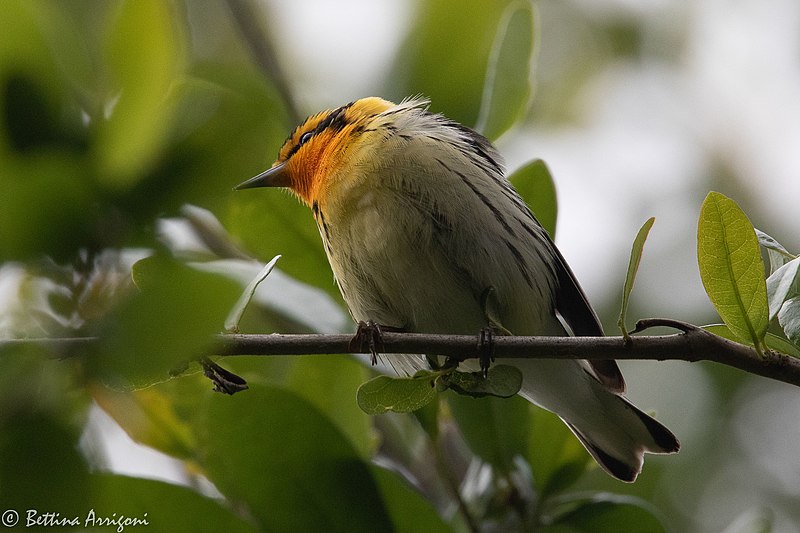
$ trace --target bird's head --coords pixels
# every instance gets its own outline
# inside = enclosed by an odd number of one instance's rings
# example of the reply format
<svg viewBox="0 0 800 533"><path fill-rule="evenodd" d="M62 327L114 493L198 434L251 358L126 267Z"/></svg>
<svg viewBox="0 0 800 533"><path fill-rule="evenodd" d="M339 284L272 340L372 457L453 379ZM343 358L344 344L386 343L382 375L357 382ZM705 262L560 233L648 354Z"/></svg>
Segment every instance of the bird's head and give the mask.
<svg viewBox="0 0 800 533"><path fill-rule="evenodd" d="M379 115L397 106L393 103L376 97L368 97L350 103L336 109L323 111L309 117L292 132L281 148L277 159L269 169L236 186L236 190L259 187L284 187L289 189L310 206L316 200L324 196L337 179L346 179L347 174L341 171L356 159L356 153L369 147L370 134L377 132L371 125Z"/></svg>

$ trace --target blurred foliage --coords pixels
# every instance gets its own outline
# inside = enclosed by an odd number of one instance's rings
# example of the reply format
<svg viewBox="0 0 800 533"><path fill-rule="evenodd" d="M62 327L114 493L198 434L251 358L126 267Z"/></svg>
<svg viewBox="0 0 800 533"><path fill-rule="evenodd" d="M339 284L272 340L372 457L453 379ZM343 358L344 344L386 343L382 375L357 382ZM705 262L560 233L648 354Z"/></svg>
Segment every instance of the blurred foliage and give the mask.
<svg viewBox="0 0 800 533"><path fill-rule="evenodd" d="M0 336L9 338L99 335L103 342L94 353L69 354L4 347L0 377L0 510L58 512L63 517L114 514L147 519L152 531L445 530L659 531L680 520L654 509L658 485L667 466L652 460L636 487L623 487L595 476L591 460L560 419L520 399L470 398L446 393L416 414L367 416L358 409L355 391L373 372L356 358L236 358L223 364L248 380L251 390L231 398L214 394L192 359L205 351L243 287L262 268L258 261L284 255L240 323L244 331L338 329L350 328L311 216L295 199L272 191L233 195L230 187L267 167L294 123L280 57L268 57L272 29L256 3L232 0L226 3L141 0L66 2L6 0L0 26L0 281L4 286ZM420 93L432 98L432 109L498 138L525 118L531 93L540 15L528 0L481 1L423 0L387 76L385 96L396 99ZM171 457L176 467L168 482L113 474L88 418L98 408L111 417L135 442ZM538 159L512 173L512 180L552 236L558 207L550 170ZM786 268L773 281L785 321L796 333L797 281ZM603 29L614 54L635 54L640 38L635 28L622 23ZM180 209L187 202L210 210L234 236L202 224ZM565 60L563 79L573 84L592 70ZM164 221L180 212L191 230L174 232ZM551 84L544 106L563 88Z"/></svg>
<svg viewBox="0 0 800 533"><path fill-rule="evenodd" d="M389 78L392 82L386 89L387 95L397 101L410 95L423 94L431 99L431 110L441 112L450 118L469 126L474 126L477 121L483 95L484 81L491 50L497 34L497 27L507 7L514 8L515 0L502 0L491 2L476 0L455 3L449 0L432 0L421 3L414 26L401 46L392 72Z"/></svg>
<svg viewBox="0 0 800 533"><path fill-rule="evenodd" d="M484 83L481 106L475 129L489 139L494 140L516 123L525 114L532 93L530 72L533 64L535 22L533 16L533 7L530 2L520 1L509 5L499 23L496 36L490 53Z"/></svg>
<svg viewBox="0 0 800 533"><path fill-rule="evenodd" d="M545 162L537 159L515 170L509 177L510 182L526 201L540 223L547 231L551 238L555 239L557 215L557 206L556 191L552 176Z"/></svg>

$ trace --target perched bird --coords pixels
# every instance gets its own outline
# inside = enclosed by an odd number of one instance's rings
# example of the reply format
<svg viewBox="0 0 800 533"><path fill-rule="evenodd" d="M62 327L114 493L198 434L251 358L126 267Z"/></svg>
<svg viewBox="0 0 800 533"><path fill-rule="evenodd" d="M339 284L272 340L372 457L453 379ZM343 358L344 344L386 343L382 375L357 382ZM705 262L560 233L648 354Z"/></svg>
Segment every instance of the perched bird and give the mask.
<svg viewBox="0 0 800 533"><path fill-rule="evenodd" d="M427 99L409 99L397 104L372 96L311 116L291 133L271 168L236 187L286 187L311 208L338 286L354 319L410 332L474 334L491 324L515 335L602 335L601 324L560 252L505 176L501 156L487 139L465 126L428 111ZM615 361L512 359L503 361L519 368L524 376L520 396L560 416L606 472L623 481L634 481L641 470L644 453L673 453L679 450L679 441L666 427L635 407L623 395L625 383ZM410 374L428 366L424 356L409 355L389 358L396 372ZM487 295L491 296L491 312L487 311Z"/></svg>

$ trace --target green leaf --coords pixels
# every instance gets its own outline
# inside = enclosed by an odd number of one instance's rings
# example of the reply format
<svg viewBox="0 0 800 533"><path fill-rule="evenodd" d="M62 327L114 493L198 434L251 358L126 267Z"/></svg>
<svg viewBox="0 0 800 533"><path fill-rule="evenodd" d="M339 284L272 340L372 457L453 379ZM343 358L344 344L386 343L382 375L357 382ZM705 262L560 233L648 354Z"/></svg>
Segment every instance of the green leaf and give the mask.
<svg viewBox="0 0 800 533"><path fill-rule="evenodd" d="M786 301L782 307L778 314L778 320L786 335L789 339L796 347L800 347L800 296L796 296Z"/></svg>
<svg viewBox="0 0 800 533"><path fill-rule="evenodd" d="M106 64L112 81L112 92L108 95L110 115L106 121L98 120L97 156L100 167L99 179L110 188L128 190L144 177L155 163L165 146L176 102L169 97L172 86L183 74L182 47L170 4L157 0L129 0L122 3L113 22L109 25L105 53Z"/></svg>
<svg viewBox="0 0 800 533"><path fill-rule="evenodd" d="M238 515L235 510L214 499L200 495L193 489L159 481L115 475L100 474L91 476L92 497L90 505L81 511L81 526L85 526L87 531L118 531L118 528L100 524L100 518L122 518L146 520L147 524L125 526L124 531L146 531L151 528L160 531L206 531L255 532L259 530Z"/></svg>
<svg viewBox="0 0 800 533"><path fill-rule="evenodd" d="M156 255L146 257L134 263L131 268L131 278L135 286L140 290L147 290L154 287L157 287L161 272L162 259Z"/></svg>
<svg viewBox="0 0 800 533"><path fill-rule="evenodd" d="M235 240L227 231L213 212L207 209L187 203L181 206L180 211L181 216L178 220L187 223L191 230L200 242L198 244L207 249L208 253L203 252L198 245L193 243L171 245L170 249L177 255L188 260L200 260L209 259L209 252L213 258L226 259L235 259L252 262L253 258L244 252L236 245Z"/></svg>
<svg viewBox="0 0 800 533"><path fill-rule="evenodd" d="M788 262L796 258L796 256L792 254L776 240L773 237L757 229L755 229L760 245L767 250L770 264L770 274L772 274L779 268Z"/></svg>
<svg viewBox="0 0 800 533"><path fill-rule="evenodd" d="M577 439L558 416L543 409L533 409L531 415L529 444L525 455L530 463L538 492L542 500L560 492L574 484L592 462L591 458Z"/></svg>
<svg viewBox="0 0 800 533"><path fill-rule="evenodd" d="M787 340L772 333L768 333L765 338L765 344L769 349L797 357L800 357L800 347L795 346ZM703 329L721 337L737 342L742 342L740 338L731 332L727 325L723 324L714 324L710 325L702 326Z"/></svg>
<svg viewBox="0 0 800 533"><path fill-rule="evenodd" d="M319 233L309 209L281 191L261 189L262 190L242 191L232 193L231 210L227 219L227 225L237 237L241 239L248 250L258 257L265 258L281 255L281 269L301 281L326 290L329 294L341 302L341 296L334 282L333 275L323 248Z"/></svg>
<svg viewBox="0 0 800 533"><path fill-rule="evenodd" d="M450 118L464 124L475 124L480 106L489 56L497 31L497 27L507 6L516 0L433 0L421 3L415 17L416 23L401 46L392 72L387 78L392 84L384 91L392 99L397 101L410 95L421 94L431 98L431 111L441 112Z"/></svg>
<svg viewBox="0 0 800 533"><path fill-rule="evenodd" d="M511 127L527 110L531 95L531 68L534 45L534 17L532 4L527 1L518 1L507 7L499 24L488 62L480 110L475 129L491 140L495 140Z"/></svg>
<svg viewBox="0 0 800 533"><path fill-rule="evenodd" d="M23 260L47 255L57 260L72 260L75 256L76 250L93 242L96 221L95 198L87 185L81 160L68 154L48 153L36 158L0 160L3 169L0 182L3 191L0 195L0 261Z"/></svg>
<svg viewBox="0 0 800 533"><path fill-rule="evenodd" d="M588 496L579 495L560 499L550 503L550 507L544 514L542 521L548 525L540 530L546 533L621 531L628 533L658 533L666 531L653 506L643 500L635 497L601 493Z"/></svg>
<svg viewBox="0 0 800 533"><path fill-rule="evenodd" d="M626 324L627 312L631 293L633 288L636 275L641 261L644 244L655 221L655 217L650 217L643 225L638 232L632 246L629 263L623 290L623 295L621 311L618 321L618 325L624 337L628 338L629 336Z"/></svg>
<svg viewBox="0 0 800 533"><path fill-rule="evenodd" d="M394 527L393 531L413 533L422 532L440 532L445 533L453 530L444 523L430 502L424 498L404 480L395 473L373 465L371 470L375 479L378 484L382 498L390 515Z"/></svg>
<svg viewBox="0 0 800 533"><path fill-rule="evenodd" d="M375 437L371 419L363 413L353 398L358 388L368 376L369 370L355 358L322 357L285 358L294 359L290 364L282 385L290 389L312 404L334 424L349 440L362 457L367 458L375 451ZM263 367L262 361L256 361L259 367ZM270 369L262 369L265 374Z"/></svg>
<svg viewBox="0 0 800 533"><path fill-rule="evenodd" d="M3 509L57 509L63 513L78 512L88 504L87 491L88 474L86 462L79 449L80 429L65 421L66 413L51 413L39 411L34 402L26 401L23 394L41 394L41 389L18 391L15 405L4 405L4 414L0 434L0 499ZM72 389L64 392L73 396L76 391ZM62 368L53 371L61 372Z"/></svg>
<svg viewBox="0 0 800 533"><path fill-rule="evenodd" d="M135 441L158 450L175 458L191 459L196 449L195 436L187 423L177 415L171 396L155 387L131 392L119 392L100 385L91 387L92 397L99 406L116 421L125 432Z"/></svg>
<svg viewBox="0 0 800 533"><path fill-rule="evenodd" d="M270 261L266 264L255 278L249 282L239 299L231 310L225 322L225 330L229 332L239 332L239 324L246 308L253 296L258 286L272 271L275 265L281 256L277 255Z"/></svg>
<svg viewBox="0 0 800 533"><path fill-rule="evenodd" d="M424 371L420 371L411 378L400 378L381 375L361 385L357 392L357 403L364 412L371 415L380 414L390 411L402 413L415 411L433 401L437 392L433 384L433 380L438 373Z"/></svg>
<svg viewBox="0 0 800 533"><path fill-rule="evenodd" d="M776 316L785 334L795 347L800 347L800 258L795 258L778 268L767 280L767 292L769 297L770 313L770 320Z"/></svg>
<svg viewBox="0 0 800 533"><path fill-rule="evenodd" d="M554 240L555 235L557 216L557 196L554 181L548 167L543 160L537 159L524 165L515 171L509 176L509 180L534 214L537 220Z"/></svg>
<svg viewBox="0 0 800 533"><path fill-rule="evenodd" d="M777 269L768 277L766 282L769 305L769 316L770 320L776 317L781 309L785 301L796 296L800 295L800 258L795 258Z"/></svg>
<svg viewBox="0 0 800 533"><path fill-rule="evenodd" d="M485 378L482 372L466 372L454 371L446 375L446 384L457 393L477 398L489 396L494 396L508 399L518 393L521 387L523 378L522 373L518 368L508 365L493 365L489 370Z"/></svg>
<svg viewBox="0 0 800 533"><path fill-rule="evenodd" d="M472 451L486 461L505 472L510 472L513 468L513 461L516 456L524 456L528 446L531 405L519 396L508 398L489 397L477 399L457 394L449 394L446 399L461 432Z"/></svg>
<svg viewBox="0 0 800 533"><path fill-rule="evenodd" d="M170 258L154 256L137 262L134 275L140 290L94 327L94 331L102 340L99 351L86 355L91 375L110 386L125 390L141 388L169 379L173 369L206 352L213 340L212 335L220 331L228 311L234 303L240 291L238 284L221 276L200 272Z"/></svg>
<svg viewBox="0 0 800 533"><path fill-rule="evenodd" d="M172 129L175 142L171 154L179 167L180 173L175 178L169 171L160 173L147 181L158 179L159 187L149 186L163 196L166 191L173 198L171 212L186 203L201 205L215 213L228 230L237 226L239 212L228 212L232 201L250 201L256 203L272 194L236 194L231 188L236 184L268 167L274 159L290 128L281 100L261 71L221 62L193 64L190 77L175 86L178 102ZM274 225L265 234L249 235L254 242L269 241L276 230ZM299 208L296 201L287 200L286 195L272 191L277 199ZM275 253L259 253L259 257L265 261L286 250L279 250ZM262 230L260 226L252 228L246 226L251 220L241 220L248 232ZM302 214L313 224L313 220L307 211ZM261 252L259 248L252 247L249 252ZM147 200L154 196L148 189ZM249 243L240 239L237 244Z"/></svg>
<svg viewBox="0 0 800 533"><path fill-rule="evenodd" d="M333 423L311 404L289 391L252 382L248 393L227 397L209 394L201 406L198 433L202 435L201 451L198 459L209 479L227 499L256 521L261 531L392 531L392 524L369 464L360 458L357 452Z"/></svg>
<svg viewBox="0 0 800 533"><path fill-rule="evenodd" d="M710 192L701 209L698 227L698 260L701 278L711 301L722 319L739 338L751 343L760 351L769 322L767 294L763 265L756 235L751 223L734 201L717 192Z"/></svg>
<svg viewBox="0 0 800 533"><path fill-rule="evenodd" d="M432 442L436 442L439 437L439 421L440 416L439 401L440 397L436 396L432 402L413 412L414 418L429 437Z"/></svg>

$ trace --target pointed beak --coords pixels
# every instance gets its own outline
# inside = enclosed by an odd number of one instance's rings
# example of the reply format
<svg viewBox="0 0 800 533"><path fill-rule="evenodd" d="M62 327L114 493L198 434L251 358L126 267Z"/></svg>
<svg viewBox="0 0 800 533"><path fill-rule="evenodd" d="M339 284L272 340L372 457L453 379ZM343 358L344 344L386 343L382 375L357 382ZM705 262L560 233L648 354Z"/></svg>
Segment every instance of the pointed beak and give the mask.
<svg viewBox="0 0 800 533"><path fill-rule="evenodd" d="M238 190L262 187L289 187L291 182L285 162L277 165L245 181L234 187L234 190Z"/></svg>

